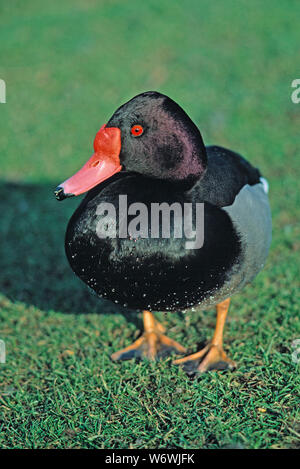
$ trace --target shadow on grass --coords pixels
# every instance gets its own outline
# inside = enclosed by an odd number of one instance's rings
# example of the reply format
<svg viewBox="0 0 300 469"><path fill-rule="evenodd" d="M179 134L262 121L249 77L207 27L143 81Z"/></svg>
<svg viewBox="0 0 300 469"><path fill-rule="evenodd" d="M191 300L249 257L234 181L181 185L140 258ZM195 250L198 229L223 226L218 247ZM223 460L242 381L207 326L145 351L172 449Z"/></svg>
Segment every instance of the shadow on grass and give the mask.
<svg viewBox="0 0 300 469"><path fill-rule="evenodd" d="M55 200L53 193L56 183L43 185L33 184L11 183L1 182L0 187L0 208L1 212L0 237L0 292L14 301L21 301L29 305L33 305L45 311L53 310L66 313L122 313L128 320L137 324L136 314L110 302L99 298L90 291L73 273L66 258L64 250L64 239L66 227L69 219L73 212L80 202L79 197L59 203Z"/></svg>

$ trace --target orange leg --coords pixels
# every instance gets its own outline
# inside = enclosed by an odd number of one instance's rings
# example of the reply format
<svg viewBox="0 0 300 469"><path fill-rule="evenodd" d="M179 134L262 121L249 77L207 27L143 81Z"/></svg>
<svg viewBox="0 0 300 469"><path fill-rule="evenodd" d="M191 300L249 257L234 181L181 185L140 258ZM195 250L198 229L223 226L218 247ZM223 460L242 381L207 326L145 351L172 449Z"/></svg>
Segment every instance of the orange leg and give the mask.
<svg viewBox="0 0 300 469"><path fill-rule="evenodd" d="M190 374L197 372L203 373L204 372L215 369L233 369L237 366L233 361L229 359L223 349L223 332L230 301L230 297L217 305L217 319L215 331L211 342L198 352L178 360L174 361L174 364L183 364L186 371Z"/></svg>
<svg viewBox="0 0 300 469"><path fill-rule="evenodd" d="M111 357L114 360L125 360L133 358L140 358L144 357L153 360L162 355L167 355L173 352L181 353L185 353L186 349L180 345L180 344L164 335L165 329L154 317L152 313L148 311L143 311L144 334L133 343L133 344L119 351L112 354Z"/></svg>

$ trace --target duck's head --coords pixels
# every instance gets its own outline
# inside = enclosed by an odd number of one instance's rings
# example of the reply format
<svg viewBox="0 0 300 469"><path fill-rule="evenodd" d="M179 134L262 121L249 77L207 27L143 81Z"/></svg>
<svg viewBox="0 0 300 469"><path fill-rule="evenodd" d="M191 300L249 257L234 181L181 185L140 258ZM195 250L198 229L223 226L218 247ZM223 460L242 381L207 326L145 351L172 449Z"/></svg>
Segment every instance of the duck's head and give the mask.
<svg viewBox="0 0 300 469"><path fill-rule="evenodd" d="M106 125L102 126L96 135L94 143L94 154L76 174L58 186L54 192L58 200L62 200L67 197L84 193L115 174L121 171L140 174L152 178L164 180L180 185L185 188L191 187L205 172L207 160L205 147L199 130L182 108L172 100L166 96L157 92L145 92L135 97L117 109Z"/></svg>

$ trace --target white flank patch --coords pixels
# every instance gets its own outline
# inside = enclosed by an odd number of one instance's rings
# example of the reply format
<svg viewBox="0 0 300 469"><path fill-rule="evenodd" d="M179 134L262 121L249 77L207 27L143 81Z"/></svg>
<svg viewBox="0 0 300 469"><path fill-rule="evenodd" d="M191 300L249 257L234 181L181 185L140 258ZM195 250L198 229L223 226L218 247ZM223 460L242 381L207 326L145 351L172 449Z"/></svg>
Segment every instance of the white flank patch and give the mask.
<svg viewBox="0 0 300 469"><path fill-rule="evenodd" d="M267 180L265 178L261 177L260 176L260 180L263 185L265 193L268 193L269 191L269 184Z"/></svg>

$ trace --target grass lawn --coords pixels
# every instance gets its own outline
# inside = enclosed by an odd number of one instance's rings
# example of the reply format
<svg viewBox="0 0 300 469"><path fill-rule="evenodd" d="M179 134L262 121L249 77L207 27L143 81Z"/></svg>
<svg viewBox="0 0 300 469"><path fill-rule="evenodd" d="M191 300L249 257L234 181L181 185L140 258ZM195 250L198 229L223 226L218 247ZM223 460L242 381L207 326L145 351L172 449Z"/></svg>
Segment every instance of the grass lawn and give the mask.
<svg viewBox="0 0 300 469"><path fill-rule="evenodd" d="M300 448L299 389L299 367L291 358L293 340L300 338L299 293L299 153L300 104L293 104L290 98L292 80L299 77L299 25L300 5L297 0L209 1L171 2L167 0L151 0L144 2L86 0L41 2L31 0L1 3L0 11L0 76L7 85L7 104L0 104L0 205L0 339L5 340L7 351L6 364L0 364L0 448L214 448L231 447L254 448ZM181 104L199 126L206 144L216 143L238 151L260 168L269 181L273 220L273 241L267 265L254 282L233 298L225 334L226 351L240 365L235 372L210 372L192 381L168 359L155 363L139 362L112 363L109 355L138 337L142 327L140 315L95 298L73 274L64 255L64 234L67 222L79 202L79 198L57 203L51 191L81 166L91 154L94 134L119 105L140 92L152 89L166 93ZM215 323L215 310L158 315L171 337L195 351L203 341L211 337Z"/></svg>

